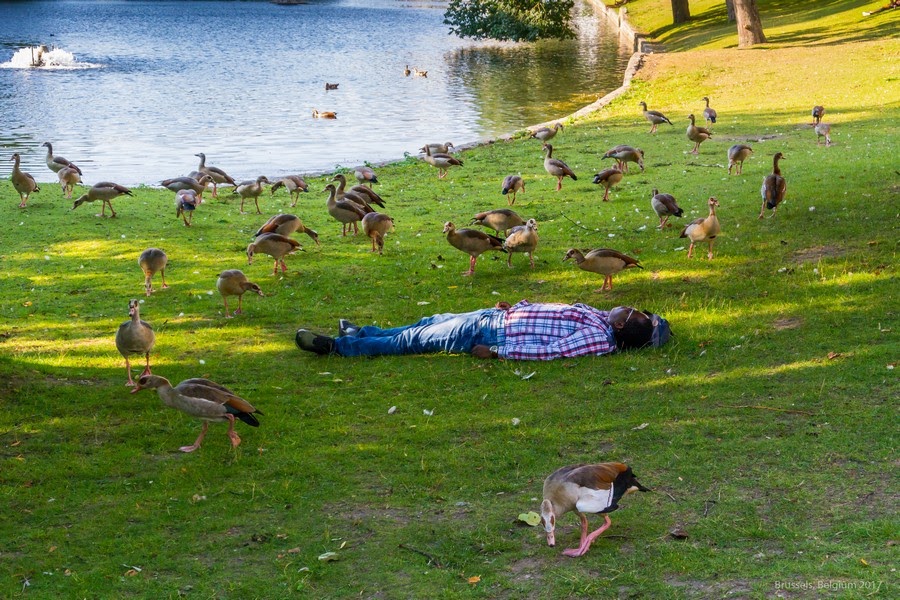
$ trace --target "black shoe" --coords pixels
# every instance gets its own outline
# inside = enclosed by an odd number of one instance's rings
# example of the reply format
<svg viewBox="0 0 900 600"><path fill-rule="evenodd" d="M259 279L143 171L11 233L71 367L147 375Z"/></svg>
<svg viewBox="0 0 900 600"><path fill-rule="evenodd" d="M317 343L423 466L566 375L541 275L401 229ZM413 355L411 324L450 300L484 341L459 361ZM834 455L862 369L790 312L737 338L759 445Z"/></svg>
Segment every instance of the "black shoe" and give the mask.
<svg viewBox="0 0 900 600"><path fill-rule="evenodd" d="M305 329L298 329L296 333L295 340L296 344L300 349L322 355L335 354L335 346L333 338L327 336L319 335Z"/></svg>
<svg viewBox="0 0 900 600"><path fill-rule="evenodd" d="M359 331L359 327L351 322L345 319L339 319L339 323L338 332L339 337L346 336L351 336L355 337Z"/></svg>

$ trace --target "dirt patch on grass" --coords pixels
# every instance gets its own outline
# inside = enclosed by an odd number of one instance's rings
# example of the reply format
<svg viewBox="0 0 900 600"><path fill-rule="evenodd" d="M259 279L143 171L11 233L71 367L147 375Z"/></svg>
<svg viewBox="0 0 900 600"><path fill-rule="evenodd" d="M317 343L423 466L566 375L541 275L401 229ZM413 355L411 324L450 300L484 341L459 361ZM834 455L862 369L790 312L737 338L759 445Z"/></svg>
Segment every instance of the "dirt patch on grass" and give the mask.
<svg viewBox="0 0 900 600"><path fill-rule="evenodd" d="M798 317L788 317L784 318L778 319L772 323L773 328L779 331L799 328L804 322L802 318Z"/></svg>
<svg viewBox="0 0 900 600"><path fill-rule="evenodd" d="M815 262L824 258L830 258L843 256L846 252L845 250L834 246L817 246L796 251L794 254L795 259L800 263L811 262Z"/></svg>
<svg viewBox="0 0 900 600"><path fill-rule="evenodd" d="M732 136L720 138L723 141L746 142L762 142L768 140L777 139L785 136L782 134L764 134L762 135L752 135Z"/></svg>
<svg viewBox="0 0 900 600"><path fill-rule="evenodd" d="M671 576L665 578L666 583L676 589L681 591L689 598L750 598L752 587L749 581L745 580L707 581L692 579L682 579Z"/></svg>

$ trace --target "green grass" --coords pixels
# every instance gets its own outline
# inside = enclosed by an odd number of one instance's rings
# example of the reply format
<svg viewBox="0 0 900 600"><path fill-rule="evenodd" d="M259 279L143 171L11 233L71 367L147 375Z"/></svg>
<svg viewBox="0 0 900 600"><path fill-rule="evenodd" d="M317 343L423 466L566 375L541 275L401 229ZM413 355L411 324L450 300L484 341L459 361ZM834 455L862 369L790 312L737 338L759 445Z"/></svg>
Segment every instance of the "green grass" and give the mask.
<svg viewBox="0 0 900 600"><path fill-rule="evenodd" d="M580 174L559 193L542 168L539 145L521 138L464 152L465 166L440 183L431 167L411 159L379 169L380 189L398 226L381 257L370 255L365 239L343 238L325 210L320 178L293 211L320 233L322 245L288 258L289 274L275 278L266 259L247 266L243 251L264 216L238 214L236 201L203 203L190 230L174 218L170 193L144 188L116 203L118 219L98 219L88 204L74 211L52 183L19 211L10 182L0 182L0 261L0 502L0 597L394 598L772 597L781 582L831 585L829 590L788 590L788 597L892 597L896 595L896 414L897 308L897 41L875 39L848 45L765 49L752 61L729 49L653 56L628 93L606 110L569 125L555 141L556 153ZM339 317L394 326L433 312L468 310L519 299L641 306L669 317L676 337L666 348L595 358L538 363L488 362L447 355L366 359L319 358L296 350L292 337L298 325L333 332ZM264 412L260 429L238 426L244 444L231 451L222 425L213 425L201 450L187 456L176 450L196 437L200 424L162 405L152 391L129 396L113 337L132 297L143 298L137 255L151 245L168 251L170 288L147 298L141 313L158 331L153 371L174 381L204 375L229 386ZM518 513L537 508L543 476L565 463L626 460L653 493L627 497L606 535L580 560L559 554L577 541L576 518L565 516L552 550L539 531L516 523ZM461 278L468 259L442 240L442 222L466 223L475 211L506 205L498 188L503 175L521 171L529 184L514 208L539 222L541 241L533 273L518 255L511 270L490 256L480 260L474 278ZM704 214L707 196L719 197L723 232L713 261L687 259L676 227L660 233L648 201L653 187L674 194L691 219ZM570 247L608 246L639 256L647 269L618 275L613 292L597 294L601 282L560 259ZM606 148L628 142L646 149L647 171L628 175L606 204L590 181ZM245 316L226 320L214 285L217 272L239 267L263 288L267 297L246 297ZM758 220L759 186L775 151L784 151L788 198L775 219ZM686 113L701 111L703 95L710 95L721 119L698 159L687 154ZM824 102L836 145L818 148L808 123L810 107ZM749 139L756 152L741 176L727 176L725 153L732 142ZM650 136L636 106L641 99L668 113L677 125ZM267 215L289 207L282 194L261 201ZM689 534L683 541L667 535L677 525ZM335 563L316 559L327 550L339 553Z"/></svg>

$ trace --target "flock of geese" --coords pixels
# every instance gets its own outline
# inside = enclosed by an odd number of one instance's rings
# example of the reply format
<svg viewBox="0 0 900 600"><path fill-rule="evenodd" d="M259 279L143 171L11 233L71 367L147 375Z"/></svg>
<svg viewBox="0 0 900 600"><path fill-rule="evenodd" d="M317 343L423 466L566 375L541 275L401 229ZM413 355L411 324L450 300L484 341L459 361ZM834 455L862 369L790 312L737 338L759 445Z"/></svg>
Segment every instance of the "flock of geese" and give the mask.
<svg viewBox="0 0 900 600"><path fill-rule="evenodd" d="M210 422L229 422L228 437L234 448L242 441L234 429L236 419L258 428L261 412L229 389L208 379L192 378L173 386L167 379L151 373L150 355L155 343L154 328L140 318L139 301L129 301L129 319L118 328L114 343L125 360L127 383L135 391L155 388L163 403L204 421L201 433L193 444L179 448L185 453L198 449ZM541 517L549 545L555 545L554 531L557 517L574 510L581 519L580 547L564 551L565 556L581 556L610 524L608 513L616 509L622 496L634 491L648 491L636 479L630 467L619 462L562 467L544 481ZM478 257L486 251L508 252L507 264L510 268L513 253L527 254L532 270L539 239L536 219L524 219L511 208L500 208L475 214L470 224L490 229L494 234L471 228L458 228L448 220L442 229L450 245L470 256L469 268L463 275L473 275ZM220 168L207 165L205 153L198 153L199 166L187 176L168 179L160 184L175 194L176 217L182 218L185 226L191 226L193 212L203 203L203 194L212 186L211 196L217 197L219 185L233 186L233 193L241 197L240 212L250 199L261 215L258 201L268 183L272 194L282 186L288 190L293 208L309 186L300 175L286 175L272 182L265 176L239 183ZM364 234L371 239L372 252L383 253L385 235L393 231L394 219L371 206L385 207L385 202L371 187L379 181L372 168L364 166L352 170L357 183L349 188L346 175L337 173L322 191L328 194L326 205L329 215L342 226L342 236L357 234L361 223ZM287 270L284 258L299 249L301 244L290 235L302 232L319 245L319 235L293 214L276 214L262 225L247 248L248 265L258 253L274 259L273 275ZM600 248L584 251L571 247L562 260L571 260L581 269L604 276L601 290L612 290L612 275L628 268L643 268L638 260L614 249ZM644 150L621 144L607 151L602 158L615 160L615 165L594 175L593 183L604 187L603 201L608 201L610 189L622 181L632 163L644 172ZM713 244L720 232L716 197L708 198L709 216L692 221L682 229L681 237L691 240L687 257L691 259L696 243L708 244L707 259L713 259ZM545 172L557 179L556 191L561 190L564 177L577 181L577 175L565 162L553 156L554 147L549 143L564 127L557 123L534 130L530 137L542 142ZM262 289L237 268L220 272L216 286L223 299L226 317L230 318L228 297L239 298L235 316L242 314L242 298L247 291L263 296ZM779 151L773 157L772 173L762 178L760 219L768 208L775 214L788 189L778 164L785 156ZM64 197L71 199L75 184L81 183L82 171L77 165L53 153L51 142L45 142L47 166L57 174ZM110 201L122 195L134 195L127 187L110 182L99 182L74 201L72 210L86 202L102 201L101 217L108 206L113 217L117 216ZM462 167L464 162L452 153L453 143L423 145L423 161L437 169L438 179L444 179L451 168ZM153 294L153 277L159 272L164 289L168 257L160 248L147 248L137 260L145 278L145 295ZM650 204L660 220L658 229L667 228L669 219L685 214L672 195L653 190ZM20 156L14 153L11 180L20 198L19 207L25 209L30 195L41 190L33 177L20 169ZM689 152L698 155L701 144L714 137L710 128L697 126L694 114L689 114L686 138L695 145ZM735 144L728 149L728 173L742 174L743 163L754 151L749 145ZM517 194L526 192L522 175L509 175L503 179L501 191L512 208ZM818 146L821 137L831 146L831 126L821 121L826 109L817 105L812 111ZM644 117L651 125L650 133L655 133L660 124L673 124L664 114L640 103ZM589 535L586 513L603 513L606 523ZM718 116L707 96L702 114L708 126L716 123ZM134 356L143 357L144 369L136 383L133 379L130 358ZM407 68L405 73L425 77L428 73ZM334 113L313 113L319 118L335 118Z"/></svg>

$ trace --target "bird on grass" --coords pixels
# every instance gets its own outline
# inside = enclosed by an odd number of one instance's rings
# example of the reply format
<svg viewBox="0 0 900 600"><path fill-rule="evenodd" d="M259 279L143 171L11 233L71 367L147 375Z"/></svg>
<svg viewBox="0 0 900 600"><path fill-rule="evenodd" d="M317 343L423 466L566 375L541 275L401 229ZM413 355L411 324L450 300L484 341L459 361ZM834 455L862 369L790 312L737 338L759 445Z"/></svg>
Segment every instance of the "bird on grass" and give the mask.
<svg viewBox="0 0 900 600"><path fill-rule="evenodd" d="M736 174L739 175L742 173L743 162L754 152L750 146L743 144L735 144L728 149L728 158L729 162L728 171L730 176L733 167L735 167Z"/></svg>
<svg viewBox="0 0 900 600"><path fill-rule="evenodd" d="M831 125L827 123L821 122L815 125L814 130L816 134L817 138L817 146L820 145L820 138L823 137L825 138L825 143L826 147L833 145L830 137Z"/></svg>
<svg viewBox="0 0 900 600"><path fill-rule="evenodd" d="M111 218L116 217L116 213L112 207L111 200L123 195L133 196L132 190L124 186L110 182L100 182L93 185L87 192L74 201L72 211L85 202L93 202L98 200L102 201L102 209L101 214L95 216L105 216L105 209L108 204L111 211Z"/></svg>
<svg viewBox="0 0 900 600"><path fill-rule="evenodd" d="M693 114L690 114L688 118L690 120L690 124L687 128L686 135L690 141L695 142L695 147L689 152L696 155L699 154L699 148L701 143L712 137L712 132L706 128L702 127L697 127L695 124L695 118Z"/></svg>
<svg viewBox="0 0 900 600"><path fill-rule="evenodd" d="M659 193L657 189L652 189L651 206L660 219L660 223L657 228L661 229L667 226L667 222L670 216L674 216L679 217L683 216L683 210L677 204L673 195Z"/></svg>
<svg viewBox="0 0 900 600"><path fill-rule="evenodd" d="M277 275L279 264L283 272L287 271L284 257L295 252L300 246L299 242L291 238L275 233L267 233L261 235L247 247L248 265L252 264L254 255L260 253L270 255L274 260L273 275Z"/></svg>
<svg viewBox="0 0 900 600"><path fill-rule="evenodd" d="M708 125L710 123L715 124L717 120L717 111L709 106L710 101L708 97L703 97L702 100L704 100L706 104L702 114Z"/></svg>
<svg viewBox="0 0 900 600"><path fill-rule="evenodd" d="M81 169L68 160L60 156L54 156L51 142L43 142L42 147L47 147L46 163L49 169L57 173L62 169L66 167L70 167L75 169L79 175L83 175Z"/></svg>
<svg viewBox="0 0 900 600"><path fill-rule="evenodd" d="M394 219L385 214L377 212L366 213L362 220L363 233L372 240L372 251L383 255L384 240L384 236L394 230Z"/></svg>
<svg viewBox="0 0 900 600"><path fill-rule="evenodd" d="M241 198L240 213L244 215L244 205L245 201L252 198L254 200L257 210L257 214L262 214L258 204L258 198L264 191L264 183L270 183L266 176L262 175L253 180L243 181L236 186L235 191Z"/></svg>
<svg viewBox="0 0 900 600"><path fill-rule="evenodd" d="M197 176L196 178L192 176L166 179L161 182L162 187L176 193L182 190L189 190L195 193L202 203L202 194L206 189L207 184L212 182L213 180L209 174L196 172Z"/></svg>
<svg viewBox="0 0 900 600"><path fill-rule="evenodd" d="M503 247L508 253L507 266L511 268L511 258L513 253L526 253L529 258L531 268L534 269L534 260L533 253L537 246L539 241L537 230L537 225L535 219L529 219L524 225L513 227L503 243Z"/></svg>
<svg viewBox="0 0 900 600"><path fill-rule="evenodd" d="M65 198L71 199L75 184L79 184L82 182L80 173L73 165L61 168L57 173L58 178Z"/></svg>
<svg viewBox="0 0 900 600"><path fill-rule="evenodd" d="M336 187L332 184L327 184L322 191L328 192L327 209L330 215L336 220L342 224L342 236L346 236L350 225L352 225L354 231L354 235L358 234L358 224L367 213L367 211L354 202L347 200L336 200Z"/></svg>
<svg viewBox="0 0 900 600"><path fill-rule="evenodd" d="M762 186L760 190L762 198L761 210L758 218L763 220L766 207L772 210L771 218L775 216L779 204L783 201L786 194L786 180L782 175L779 166L779 161L785 158L780 151L773 156L773 172L764 178Z"/></svg>
<svg viewBox="0 0 900 600"><path fill-rule="evenodd" d="M646 492L651 491L639 483L631 468L623 463L609 462L596 464L582 464L563 467L555 471L546 478L543 485L543 498L540 509L541 521L547 536L548 546L555 547L555 529L558 518L571 511L575 511L581 521L581 537L579 547L565 550L563 554L569 557L578 557L584 555L599 535L609 528L611 522L608 514L618 509L620 500L629 493L637 491ZM605 521L601 527L589 534L586 513L604 515Z"/></svg>
<svg viewBox="0 0 900 600"><path fill-rule="evenodd" d="M343 200L348 200L357 204L367 210L373 210L370 203L374 203L383 208L385 206L384 202L379 195L365 186L361 185L356 185L346 191L347 180L345 175L338 173L332 179L333 182L337 182L336 198L338 201Z"/></svg>
<svg viewBox="0 0 900 600"><path fill-rule="evenodd" d="M10 160L14 162L13 170L11 176L11 180L14 188L20 196L20 201L19 208L25 208L28 199L33 192L39 192L40 189L33 176L25 171L20 170L20 154L14 153Z"/></svg>
<svg viewBox="0 0 900 600"><path fill-rule="evenodd" d="M551 144L545 143L542 148L546 155L544 162L544 167L547 173L557 178L558 181L556 191L560 191L562 186L562 179L567 176L576 181L577 177L572 169L563 161L552 157L553 148Z"/></svg>
<svg viewBox="0 0 900 600"><path fill-rule="evenodd" d="M266 233L276 233L285 236L289 236L296 231L307 235L319 246L318 234L313 230L305 226L300 219L296 215L288 214L278 214L270 218L254 235L255 238Z"/></svg>
<svg viewBox="0 0 900 600"><path fill-rule="evenodd" d="M494 210L477 213L473 218L469 225L480 225L492 229L499 235L505 235L511 228L524 225L526 221L517 213L511 209L496 209Z"/></svg>
<svg viewBox="0 0 900 600"><path fill-rule="evenodd" d="M443 179L447 174L451 166L463 166L463 162L451 154L443 153L432 153L429 147L425 147L426 152L423 160L434 167L438 169L438 178Z"/></svg>
<svg viewBox="0 0 900 600"><path fill-rule="evenodd" d="M354 171L354 175L361 186L367 184L370 189L374 184L379 183L376 173L371 167L365 166L358 166Z"/></svg>
<svg viewBox="0 0 900 600"><path fill-rule="evenodd" d="M218 276L216 286L223 299L225 316L227 318L231 318L227 304L227 296L238 296L239 302L238 308L234 312L234 316L242 314L242 298L244 294L249 291L253 291L260 296L264 296L260 287L255 283L249 281L245 274L241 271L236 269L222 271Z"/></svg>
<svg viewBox="0 0 900 600"><path fill-rule="evenodd" d="M713 244L720 231L720 226L715 209L719 204L715 197L710 197L708 201L709 209L709 215L705 218L699 218L686 225L680 236L682 238L690 238L690 243L687 258L691 259L694 246L697 242L708 242L708 258L710 261L713 257Z"/></svg>
<svg viewBox="0 0 900 600"><path fill-rule="evenodd" d="M201 433L192 445L178 448L182 452L188 453L198 449L207 432L209 422L229 422L228 434L232 447L237 447L242 441L234 430L235 418L253 427L259 427L259 422L255 415L263 413L225 387L206 379L194 378L183 381L174 387L166 378L154 375L145 375L140 377L132 393L147 389L156 389L159 396L165 405L181 411L190 416L201 419L203 423Z"/></svg>
<svg viewBox="0 0 900 600"><path fill-rule="evenodd" d="M118 329L115 338L116 347L125 360L128 378L126 386L135 386L132 376L129 356L134 355L144 355L146 361L142 376L151 374L149 356L155 343L155 334L149 323L140 319L138 300L133 299L129 301L129 313L130 319L122 323Z"/></svg>
<svg viewBox="0 0 900 600"><path fill-rule="evenodd" d="M301 192L308 192L308 185L299 175L287 175L272 183L270 188L270 192L273 196L278 188L285 187L288 191L292 202L290 206L294 208L299 200L299 196Z"/></svg>
<svg viewBox="0 0 900 600"><path fill-rule="evenodd" d="M644 152L642 149L633 147L626 145L619 145L607 151L601 159L612 158L616 159L616 167L624 173L628 173L628 162L635 162L640 168L642 173L644 170Z"/></svg>
<svg viewBox="0 0 900 600"><path fill-rule="evenodd" d="M454 145L449 141L442 144L440 143L430 143L426 145L419 149L420 152L425 153L429 151L433 154L438 153L449 153L451 148L454 148Z"/></svg>
<svg viewBox="0 0 900 600"><path fill-rule="evenodd" d="M821 105L817 105L813 107L811 114L813 119L813 125L819 124L824 116L825 112L825 107Z"/></svg>
<svg viewBox="0 0 900 600"><path fill-rule="evenodd" d="M585 255L581 250L573 248L568 250L563 260L573 259L576 265L583 270L604 275L604 281L600 289L594 292L601 292L605 290L612 290L612 276L627 268L639 268L643 269L638 260L613 249L600 248L588 251Z"/></svg>
<svg viewBox="0 0 900 600"><path fill-rule="evenodd" d="M145 294L149 297L152 292L152 277L159 271L162 279L162 288L169 288L165 281L165 269L167 265L168 258L166 254L163 250L156 248L148 248L141 253L138 259L139 265L145 277Z"/></svg>
<svg viewBox="0 0 900 600"><path fill-rule="evenodd" d="M603 185L605 189L603 200L605 202L609 200L609 191L611 187L618 184L623 179L624 175L622 171L615 167L605 169L594 176L593 183L599 185Z"/></svg>
<svg viewBox="0 0 900 600"><path fill-rule="evenodd" d="M457 230L452 222L447 221L444 226L443 233L446 234L447 240L451 245L461 251L470 255L470 263L469 270L461 274L466 277L474 274L477 259L482 253L492 250L507 252L503 247L503 239L476 230L465 228Z"/></svg>
<svg viewBox="0 0 900 600"><path fill-rule="evenodd" d="M212 197L217 197L217 186L223 184L228 184L233 186L237 185L234 179L223 170L217 167L209 166L205 166L206 154L201 152L194 155L200 158L200 162L197 171L200 173L208 175L212 179L213 187Z"/></svg>
<svg viewBox="0 0 900 600"><path fill-rule="evenodd" d="M190 189L184 189L177 191L174 200L174 204L176 208L176 219L180 216L183 220L185 226L190 227L192 224L192 217L195 210L201 202L199 194Z"/></svg>
<svg viewBox="0 0 900 600"><path fill-rule="evenodd" d="M643 117L652 124L651 130L648 133L655 133L659 124L666 123L673 125L669 119L661 112L653 110L648 110L646 102L643 101L638 104L642 107Z"/></svg>
<svg viewBox="0 0 900 600"><path fill-rule="evenodd" d="M513 205L516 199L516 195L518 192L525 193L525 181L520 175L509 175L504 178L502 185L501 193L507 197L508 205Z"/></svg>
<svg viewBox="0 0 900 600"><path fill-rule="evenodd" d="M533 139L537 139L545 143L556 136L558 131L564 129L563 125L557 122L551 127L542 127L533 131L530 136Z"/></svg>

